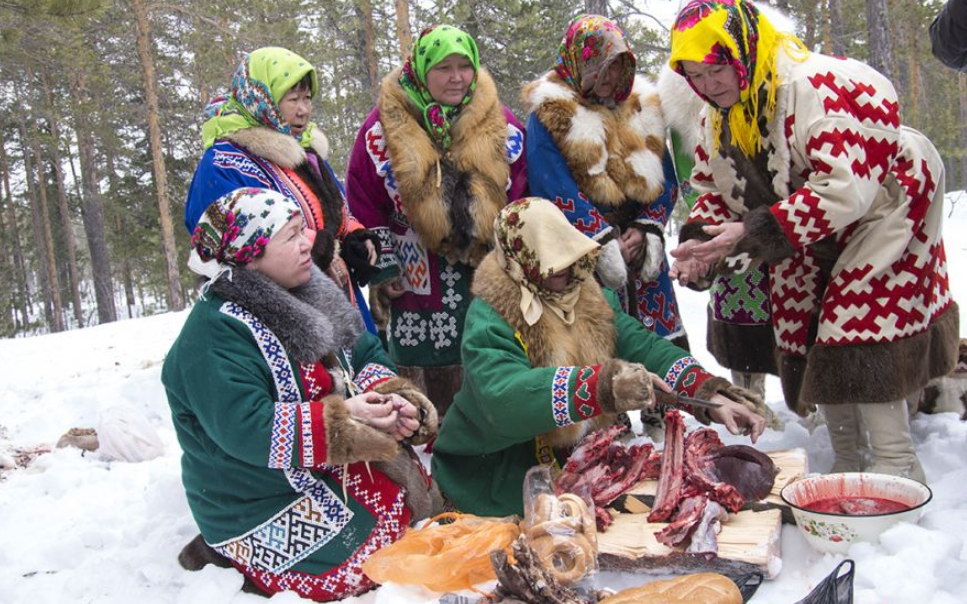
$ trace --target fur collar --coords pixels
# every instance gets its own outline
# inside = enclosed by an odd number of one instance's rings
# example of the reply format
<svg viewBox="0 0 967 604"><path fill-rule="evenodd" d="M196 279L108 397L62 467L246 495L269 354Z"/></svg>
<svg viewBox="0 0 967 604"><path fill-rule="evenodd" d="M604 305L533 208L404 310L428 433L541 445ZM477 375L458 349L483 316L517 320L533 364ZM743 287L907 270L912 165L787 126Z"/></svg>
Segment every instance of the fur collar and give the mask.
<svg viewBox="0 0 967 604"><path fill-rule="evenodd" d="M446 154L435 145L424 129L422 117L399 86L399 69L393 71L382 81L378 103L381 122L404 213L423 244L433 252L454 260L477 263L489 249L493 234L493 221L499 211L507 202L507 187L510 171L506 158L507 120L492 79L482 67L478 72L476 89L472 99L451 126L452 143Z"/></svg>
<svg viewBox="0 0 967 604"><path fill-rule="evenodd" d="M288 353L300 363L310 363L325 358L327 354L352 347L363 330L361 318L356 310L334 282L313 265L310 282L291 290L285 290L270 278L257 271L243 268L234 269L229 277L220 278L212 284L211 290L224 299L237 303L255 316L273 333L277 336Z"/></svg>
<svg viewBox="0 0 967 604"><path fill-rule="evenodd" d="M306 152L294 137L286 135L264 126L257 126L243 129L227 134L224 138L243 147L258 156L264 158L281 167L289 169L295 169L306 161ZM322 160L328 157L329 146L327 138L317 127L313 134L311 148Z"/></svg>
<svg viewBox="0 0 967 604"><path fill-rule="evenodd" d="M664 184L663 156L665 151L665 133L660 101L656 88L643 77L636 77L632 92L627 99L613 108L593 104L579 95L554 72L549 72L537 80L526 85L522 91L522 100L529 111L535 114L548 131L564 158L580 189L598 204L620 207L627 199L648 204L663 192Z"/></svg>
<svg viewBox="0 0 967 604"><path fill-rule="evenodd" d="M682 143L691 154L700 142L702 130L701 123L705 114L706 104L691 88L685 79L665 64L661 72L657 85L658 91L661 101L661 107L666 127L677 132L682 138Z"/></svg>
<svg viewBox="0 0 967 604"><path fill-rule="evenodd" d="M591 278L583 284L578 302L574 309L576 320L572 325L566 325L552 312L545 312L535 325L529 327L524 320L520 308L521 295L519 286L500 267L496 259L496 253L492 252L481 263L474 276L472 293L488 303L519 335L522 342L526 345L527 355L533 367L576 366L596 366L615 356L615 344L614 313L596 282ZM594 419L551 431L541 436L552 446L558 447L574 445L589 432L614 422L614 416L606 414Z"/></svg>

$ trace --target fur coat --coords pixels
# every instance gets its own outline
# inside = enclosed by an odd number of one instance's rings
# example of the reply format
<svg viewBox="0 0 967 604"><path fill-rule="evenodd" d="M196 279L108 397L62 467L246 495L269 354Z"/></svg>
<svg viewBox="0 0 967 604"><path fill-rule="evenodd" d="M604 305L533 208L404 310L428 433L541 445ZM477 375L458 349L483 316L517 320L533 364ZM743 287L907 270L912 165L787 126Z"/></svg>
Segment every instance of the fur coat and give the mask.
<svg viewBox="0 0 967 604"><path fill-rule="evenodd" d="M951 298L941 231L945 170L936 149L923 135L900 124L898 99L891 83L867 65L813 53L799 63L780 53L777 68L780 72L775 115L764 127L761 154L750 160L729 145L714 149L710 124L706 124L697 153L692 185L701 193L680 238L702 237L701 225L743 220L746 233L719 268L727 272L741 272L755 261L769 262L773 325L782 360L779 370L788 404L804 414L810 404L889 402L903 399L934 378L950 372L956 360L959 324L957 305Z"/></svg>
<svg viewBox="0 0 967 604"><path fill-rule="evenodd" d="M525 195L526 181L523 128L511 112L499 102L493 81L483 68L478 73L476 92L453 123L451 147L445 152L435 145L423 127L422 118L399 86L397 70L384 79L377 104L358 132L347 170L347 200L352 211L365 226L378 234L381 245L380 272L373 281L378 284L399 278L405 293L391 302L387 343L393 360L402 366L435 367L461 364L459 348L474 267L492 245L494 217L504 205Z"/></svg>
<svg viewBox="0 0 967 604"><path fill-rule="evenodd" d="M665 147L665 129L657 89L643 77L638 77L628 98L614 107L594 104L580 96L553 71L523 87L522 99L531 114L528 120L528 180L531 194L554 201L576 229L604 245L596 273L603 284L619 292L623 309L663 337L684 343L685 338L673 286L668 276L663 233L677 199L677 183L671 158ZM616 238L626 229L640 230L646 241L637 257L624 262Z"/></svg>
<svg viewBox="0 0 967 604"><path fill-rule="evenodd" d="M166 358L162 376L182 454L182 476L190 509L206 542L268 593L291 589L311 599L338 599L373 587L360 570L365 553L399 538L409 521L432 515L443 505L439 492L394 438L354 419L344 401L351 390L398 393L418 405L425 414L419 439L424 441L436 431L433 406L395 373L375 337L362 329L360 318L344 293L315 267L309 283L287 291L255 270L239 269L213 283L207 296L196 304Z"/></svg>
<svg viewBox="0 0 967 604"><path fill-rule="evenodd" d="M614 294L599 287L594 281L585 282L574 310L575 322L567 326L553 313L546 311L532 327L525 324L520 307L520 286L505 273L492 253L481 264L474 279L474 299L467 317L463 344L464 380L434 446L433 475L459 510L486 515L520 514L522 510L522 486L527 470L537 464L553 466L564 462L571 447L590 431L614 420L605 410L613 407L613 376L608 375L607 361L615 358L641 364L662 378L676 391L708 398L728 383L707 373L685 350L671 344L622 311Z"/></svg>

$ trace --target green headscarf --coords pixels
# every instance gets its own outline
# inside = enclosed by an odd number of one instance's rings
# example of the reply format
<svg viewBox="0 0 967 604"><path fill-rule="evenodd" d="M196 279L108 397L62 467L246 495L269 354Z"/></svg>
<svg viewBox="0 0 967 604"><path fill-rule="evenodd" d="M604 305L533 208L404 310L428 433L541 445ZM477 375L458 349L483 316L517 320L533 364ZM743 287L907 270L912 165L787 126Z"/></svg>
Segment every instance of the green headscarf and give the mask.
<svg viewBox="0 0 967 604"><path fill-rule="evenodd" d="M476 74L479 69L479 56L477 46L473 38L465 32L455 27L447 25L438 25L424 30L415 42L411 57L407 59L402 69L399 80L401 86L411 101L422 111L425 129L444 150L451 144L450 125L456 118L463 106L470 102L476 85ZM457 106L442 104L434 100L426 86L426 74L434 66L452 54L456 54L467 58L473 66L475 76L467 93Z"/></svg>
<svg viewBox="0 0 967 604"><path fill-rule="evenodd" d="M237 68L232 80L232 89L230 95L217 98L207 106L205 112L211 117L203 124L203 138L205 150L211 147L217 139L242 129L258 126L266 126L284 134L290 134L290 126L283 118L278 105L279 100L307 74L311 75L311 96L315 97L318 91L318 81L315 69L307 60L287 49L276 47L267 47L258 49L247 55ZM310 122L299 138L300 145L304 148L309 148L316 125Z"/></svg>

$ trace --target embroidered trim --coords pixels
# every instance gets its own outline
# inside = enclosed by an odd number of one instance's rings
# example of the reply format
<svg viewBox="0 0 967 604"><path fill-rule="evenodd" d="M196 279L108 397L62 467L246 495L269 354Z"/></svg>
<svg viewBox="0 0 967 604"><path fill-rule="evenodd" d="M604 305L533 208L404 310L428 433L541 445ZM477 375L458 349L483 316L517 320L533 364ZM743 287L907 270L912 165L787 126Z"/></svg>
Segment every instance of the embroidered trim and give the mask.
<svg viewBox="0 0 967 604"><path fill-rule="evenodd" d="M599 374L599 366L585 366L578 369L574 395L574 401L577 412L583 421L601 413L597 398L597 385Z"/></svg>
<svg viewBox="0 0 967 604"><path fill-rule="evenodd" d="M324 482L318 482L310 491L264 523L241 536L212 546L217 551L237 563L246 567L277 574L287 570L327 544L352 520L354 514Z"/></svg>
<svg viewBox="0 0 967 604"><path fill-rule="evenodd" d="M574 371L575 367L559 367L556 372L553 380L552 391L552 411L556 427L565 427L574 423L570 416L568 401L568 388L571 375Z"/></svg>
<svg viewBox="0 0 967 604"><path fill-rule="evenodd" d="M692 367L700 367L698 360L691 356L686 356L676 361L668 370L663 378L666 384L674 389L678 389L678 384L683 375Z"/></svg>
<svg viewBox="0 0 967 604"><path fill-rule="evenodd" d="M397 374L388 368L382 365L374 363L369 363L361 369L354 380L361 391L368 391L376 386L393 378L397 377Z"/></svg>

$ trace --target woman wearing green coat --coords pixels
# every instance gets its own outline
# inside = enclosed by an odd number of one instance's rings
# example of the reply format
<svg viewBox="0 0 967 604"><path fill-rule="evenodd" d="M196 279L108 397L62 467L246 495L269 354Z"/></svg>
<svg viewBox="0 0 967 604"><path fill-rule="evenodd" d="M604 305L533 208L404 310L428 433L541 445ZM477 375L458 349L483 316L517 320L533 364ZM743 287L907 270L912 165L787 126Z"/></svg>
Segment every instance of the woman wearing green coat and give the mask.
<svg viewBox="0 0 967 604"><path fill-rule="evenodd" d="M689 353L663 339L623 312L614 293L601 289L592 277L600 246L576 230L550 201L528 197L504 208L495 222L496 249L481 262L472 285L475 298L468 311L462 348L465 378L434 445L433 476L459 511L495 516L523 513L522 485L525 473L534 465L562 465L570 449L587 433L615 422L617 414L655 406L654 388L719 401L723 406L700 418L724 423L732 433L749 435L754 443L765 428L765 419L753 409L765 410L757 396L705 371Z"/></svg>

